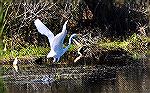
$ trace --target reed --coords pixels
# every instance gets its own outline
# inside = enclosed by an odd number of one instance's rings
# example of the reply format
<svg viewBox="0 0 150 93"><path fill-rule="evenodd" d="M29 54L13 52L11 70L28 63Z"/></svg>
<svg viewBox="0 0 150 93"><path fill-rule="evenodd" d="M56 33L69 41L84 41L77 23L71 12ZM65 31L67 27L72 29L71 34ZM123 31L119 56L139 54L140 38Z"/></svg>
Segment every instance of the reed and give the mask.
<svg viewBox="0 0 150 93"><path fill-rule="evenodd" d="M10 6L12 1L10 0L1 0L0 5L0 50L3 49L4 45L3 47L3 41L4 29L6 25L7 21L6 17L8 13L9 6Z"/></svg>

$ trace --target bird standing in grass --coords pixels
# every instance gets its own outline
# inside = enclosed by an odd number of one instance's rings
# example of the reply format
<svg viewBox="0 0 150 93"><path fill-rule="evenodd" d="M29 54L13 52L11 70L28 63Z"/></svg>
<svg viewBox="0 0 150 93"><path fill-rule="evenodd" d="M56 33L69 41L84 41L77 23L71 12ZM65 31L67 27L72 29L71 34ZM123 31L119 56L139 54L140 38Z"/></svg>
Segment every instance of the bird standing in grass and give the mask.
<svg viewBox="0 0 150 93"><path fill-rule="evenodd" d="M17 56L13 62L13 66L16 72L18 72L18 66L17 65L18 61Z"/></svg>
<svg viewBox="0 0 150 93"><path fill-rule="evenodd" d="M39 19L36 19L34 22L35 25L38 31L39 32L43 35L47 36L50 44L51 49L52 50L48 53L47 58L53 57L54 58L53 62L59 61L61 56L68 50L71 44L72 40L72 38L76 36L76 34L73 34L70 36L68 46L67 45L64 49L63 47L63 43L65 38L67 34L66 26L68 22L68 19L64 24L62 30L62 32L61 32L55 36L54 35Z"/></svg>

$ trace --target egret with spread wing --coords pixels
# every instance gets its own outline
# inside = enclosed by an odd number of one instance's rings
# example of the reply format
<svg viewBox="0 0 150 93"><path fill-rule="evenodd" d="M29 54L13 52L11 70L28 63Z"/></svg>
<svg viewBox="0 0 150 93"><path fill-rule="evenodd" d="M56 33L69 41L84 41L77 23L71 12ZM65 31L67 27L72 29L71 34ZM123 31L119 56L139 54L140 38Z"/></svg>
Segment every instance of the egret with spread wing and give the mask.
<svg viewBox="0 0 150 93"><path fill-rule="evenodd" d="M68 19L64 24L62 30L62 32L61 32L55 36L54 35L39 19L36 19L34 22L35 25L38 31L39 32L44 35L48 37L49 43L50 43L51 51L48 53L47 58L53 57L54 58L53 62L57 61L58 62L60 58L69 48L71 44L72 38L76 36L76 34L72 34L69 39L69 42L67 47L63 48L63 43L65 38L67 34L66 26L68 21Z"/></svg>

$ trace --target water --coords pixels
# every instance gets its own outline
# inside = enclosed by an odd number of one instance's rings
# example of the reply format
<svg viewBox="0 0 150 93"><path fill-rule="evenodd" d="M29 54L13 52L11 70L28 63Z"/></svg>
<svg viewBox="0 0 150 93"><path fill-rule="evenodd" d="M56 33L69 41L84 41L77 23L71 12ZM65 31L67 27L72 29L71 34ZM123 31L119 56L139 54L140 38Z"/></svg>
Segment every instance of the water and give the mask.
<svg viewBox="0 0 150 93"><path fill-rule="evenodd" d="M105 64L106 65L92 66L85 66L67 67L62 68L64 67L59 68L55 67L51 68L50 66L44 65L31 64L25 65L19 64L18 67L18 71L15 70L13 66L8 65L4 65L0 68L4 71L2 73L5 86L7 93L149 93L150 91L150 60L148 59L141 59L121 66L117 65L113 65L109 66Z"/></svg>

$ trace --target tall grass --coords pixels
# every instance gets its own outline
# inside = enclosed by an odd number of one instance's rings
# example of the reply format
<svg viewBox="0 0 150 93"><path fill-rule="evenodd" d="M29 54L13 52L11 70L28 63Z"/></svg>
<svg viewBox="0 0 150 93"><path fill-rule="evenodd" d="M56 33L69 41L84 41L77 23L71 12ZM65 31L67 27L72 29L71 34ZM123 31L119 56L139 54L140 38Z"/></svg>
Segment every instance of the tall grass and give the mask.
<svg viewBox="0 0 150 93"><path fill-rule="evenodd" d="M38 17L51 31L55 34L60 32L63 24L65 20L69 20L69 23L71 24L68 24L70 27L76 25L77 23L75 19L79 18L78 15L79 8L78 10L79 2L80 1L76 2L76 0L67 0L68 3L67 4L65 0L58 0L50 2L51 1L45 0L35 0L37 1L29 0L20 0L18 1L12 1L12 3L10 7L9 6L8 16L6 17L7 21L6 25L7 25L6 31L7 30L5 41L7 44L7 49L18 50L21 48L26 47L30 46L28 45L33 45L46 47L49 45L46 37L38 33L36 28L35 27L34 23L33 25L34 20ZM71 30L68 30L68 33L72 33Z"/></svg>
<svg viewBox="0 0 150 93"><path fill-rule="evenodd" d="M3 46L3 36L6 30L8 32L5 35L5 42L7 45L8 51L7 51L2 55L5 56L14 56L12 57L30 55L35 55L39 56L40 54L43 55L47 54L48 50L46 48L45 52L46 53L39 51L42 50L41 46L44 47L49 47L48 41L46 37L38 33L33 23L34 21L37 17L55 34L60 32L62 24L63 24L65 20L69 20L68 27L68 34L77 33L83 34L80 40L82 44L88 47L85 51L86 51L87 56L90 55L94 55L95 57L95 52L100 51L104 48L110 49L121 48L127 50L130 48L132 52L132 48L140 50L136 46L140 47L146 42L142 43L137 42L136 43L137 39L132 38L127 41L123 40L123 42L119 41L109 42L108 41L104 39L107 42L101 42L102 38L105 38L105 36L112 36L111 38L115 38L113 36L112 34L118 35L122 36L116 32L112 33L113 31L111 30L113 23L108 24L111 21L105 22L107 23L106 27L102 28L97 26L93 25L92 25L94 17L95 13L91 11L90 6L91 4L89 5L83 2L87 0L58 0L54 1L48 2L48 0L35 0L37 1L29 0L24 0L16 1L18 0L13 0L12 5L9 0L3 0L1 4L0 11L1 9L0 16L0 23L1 21L0 30L0 46ZM138 9L131 9L133 13L136 12L134 15L137 14L139 15L139 11L134 11ZM141 19L137 19L134 24L137 22L140 22ZM33 45L37 47L35 48L28 47ZM104 9L104 15L105 13L106 12L110 12L105 10ZM118 7L112 6L116 9L118 9ZM130 18L134 17L132 14ZM97 17L102 18L104 17L97 16ZM97 4L101 5L101 2ZM103 13L103 12L98 10L99 12ZM102 23L101 23L99 24L106 25ZM120 0L115 0L118 1L122 1ZM4 28L7 26L5 30ZM73 48L69 49L72 50ZM121 31L120 28L119 31ZM112 18L107 18L110 19ZM144 22L143 25L145 24Z"/></svg>
<svg viewBox="0 0 150 93"><path fill-rule="evenodd" d="M0 93L7 93L7 89L6 88L2 77L3 71L2 65L0 68Z"/></svg>
<svg viewBox="0 0 150 93"><path fill-rule="evenodd" d="M1 77L0 80L0 93L6 93L6 89L4 85L3 79Z"/></svg>
<svg viewBox="0 0 150 93"><path fill-rule="evenodd" d="M11 4L11 0L1 0L0 5L0 51L3 47L3 38L4 30L6 23L7 19L6 21L6 18L10 4Z"/></svg>

